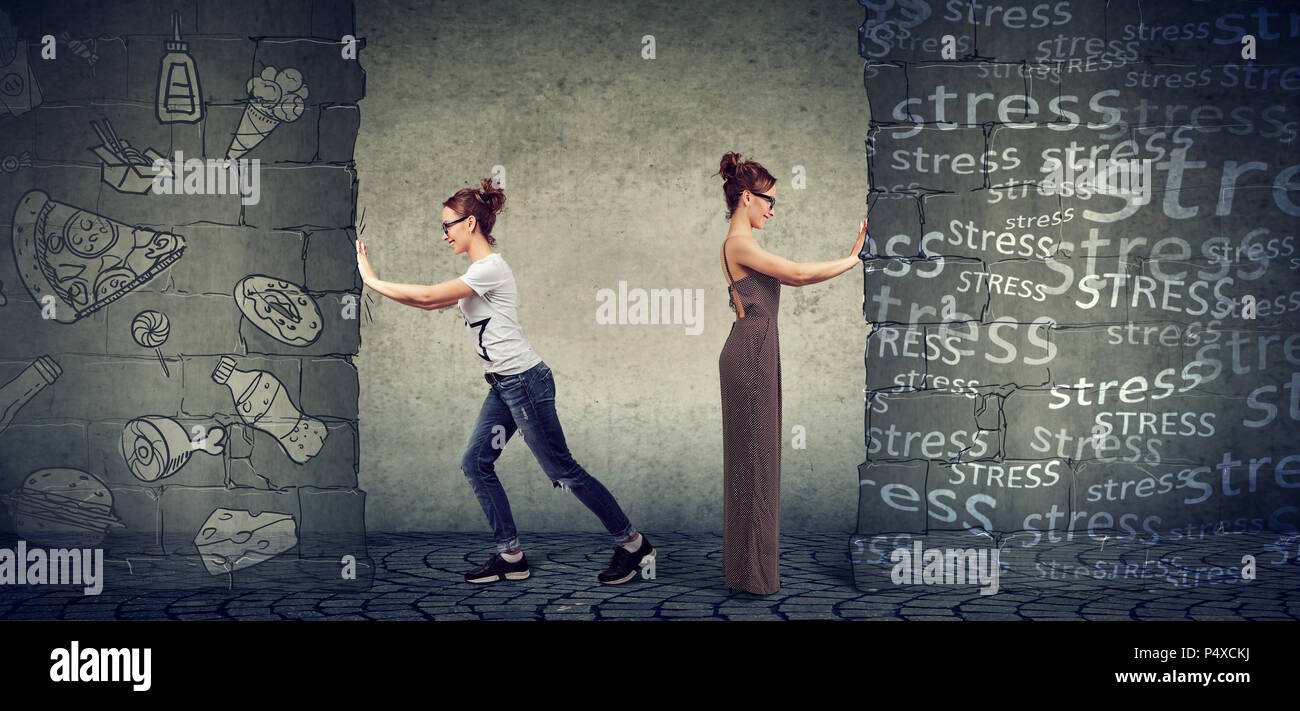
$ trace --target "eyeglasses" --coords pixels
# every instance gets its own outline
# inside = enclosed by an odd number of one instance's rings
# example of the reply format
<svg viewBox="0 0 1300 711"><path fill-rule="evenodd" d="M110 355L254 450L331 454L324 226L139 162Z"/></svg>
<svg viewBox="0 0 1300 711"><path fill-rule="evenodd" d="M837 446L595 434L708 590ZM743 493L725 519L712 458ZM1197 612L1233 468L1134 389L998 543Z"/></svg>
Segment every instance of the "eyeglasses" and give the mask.
<svg viewBox="0 0 1300 711"><path fill-rule="evenodd" d="M467 215L449 222L442 222L442 230L444 235L448 235L449 227L470 217L472 215Z"/></svg>
<svg viewBox="0 0 1300 711"><path fill-rule="evenodd" d="M750 190L751 194L755 195L755 196L766 199L769 203L769 208L774 210L776 201L774 197Z"/></svg>

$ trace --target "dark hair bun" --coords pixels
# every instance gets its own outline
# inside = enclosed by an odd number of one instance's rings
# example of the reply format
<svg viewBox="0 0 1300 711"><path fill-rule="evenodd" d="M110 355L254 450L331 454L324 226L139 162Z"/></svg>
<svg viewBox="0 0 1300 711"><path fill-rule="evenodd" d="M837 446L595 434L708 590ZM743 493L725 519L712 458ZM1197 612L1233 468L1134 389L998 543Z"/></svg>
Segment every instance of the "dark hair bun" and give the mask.
<svg viewBox="0 0 1300 711"><path fill-rule="evenodd" d="M501 212L504 208L505 198L504 190L500 188L496 181L490 178L486 178L481 181L481 186L480 190L477 194L480 199L484 201L493 213Z"/></svg>
<svg viewBox="0 0 1300 711"><path fill-rule="evenodd" d="M731 180L735 178L738 167L742 161L741 155L733 152L728 152L721 158L718 174L722 176L724 180Z"/></svg>

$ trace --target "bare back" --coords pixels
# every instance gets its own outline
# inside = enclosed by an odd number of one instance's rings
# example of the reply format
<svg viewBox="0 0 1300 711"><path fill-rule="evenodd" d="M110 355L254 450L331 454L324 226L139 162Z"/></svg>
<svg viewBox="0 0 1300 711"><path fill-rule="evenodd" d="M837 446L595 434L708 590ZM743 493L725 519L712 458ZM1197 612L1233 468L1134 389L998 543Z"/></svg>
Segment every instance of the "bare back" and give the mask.
<svg viewBox="0 0 1300 711"><path fill-rule="evenodd" d="M723 250L726 261L725 268L729 268L731 278L738 281L747 277L753 273L734 259L727 249L727 247L735 235L729 234L724 240Z"/></svg>

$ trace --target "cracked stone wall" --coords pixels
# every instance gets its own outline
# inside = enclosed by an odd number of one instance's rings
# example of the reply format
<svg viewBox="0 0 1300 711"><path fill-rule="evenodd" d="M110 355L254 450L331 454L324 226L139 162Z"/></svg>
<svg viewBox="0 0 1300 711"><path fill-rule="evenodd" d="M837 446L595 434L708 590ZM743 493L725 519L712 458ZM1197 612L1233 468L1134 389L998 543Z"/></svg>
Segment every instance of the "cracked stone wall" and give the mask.
<svg viewBox="0 0 1300 711"><path fill-rule="evenodd" d="M872 190L864 315L875 327L866 341L866 460L860 467L856 553L883 534L978 530L1029 545L1073 541L1182 542L1245 532L1294 532L1300 523L1300 278L1300 245L1295 228L1300 211L1299 10L1293 3L1149 1L1027 3L900 0L868 4L859 42L872 124L866 147ZM859 578L869 556L854 556ZM1118 169L1099 182L1106 160Z"/></svg>
<svg viewBox="0 0 1300 711"><path fill-rule="evenodd" d="M0 24L0 364L4 419L0 423L0 528L33 545L63 542L105 548L109 573L174 586L368 587L371 573L365 540L365 494L358 486L358 375L352 361L361 343L356 303L361 291L353 250L357 177L352 160L366 75L345 37L355 34L352 2L320 0L229 3L127 0L116 2L6 2ZM160 180L154 158L166 160L176 182Z"/></svg>

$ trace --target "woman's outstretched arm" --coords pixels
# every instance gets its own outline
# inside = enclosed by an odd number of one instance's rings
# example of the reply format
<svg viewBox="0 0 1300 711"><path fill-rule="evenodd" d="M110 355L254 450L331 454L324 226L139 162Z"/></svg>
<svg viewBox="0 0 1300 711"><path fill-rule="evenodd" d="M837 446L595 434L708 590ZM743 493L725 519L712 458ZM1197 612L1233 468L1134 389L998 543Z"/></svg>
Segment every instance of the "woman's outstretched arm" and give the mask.
<svg viewBox="0 0 1300 711"><path fill-rule="evenodd" d="M739 240L731 253L734 260L749 269L775 277L784 285L793 286L804 286L828 280L849 270L861 262L859 254L864 246L868 220L864 219L859 224L859 230L853 250L849 256L837 260L814 262L795 262L766 251L753 240Z"/></svg>
<svg viewBox="0 0 1300 711"><path fill-rule="evenodd" d="M384 296L403 304L426 310L436 310L454 305L462 298L472 295L473 291L465 282L458 278L433 285L405 284L380 280L369 263L365 243L358 240L357 245L358 268L365 285Z"/></svg>

